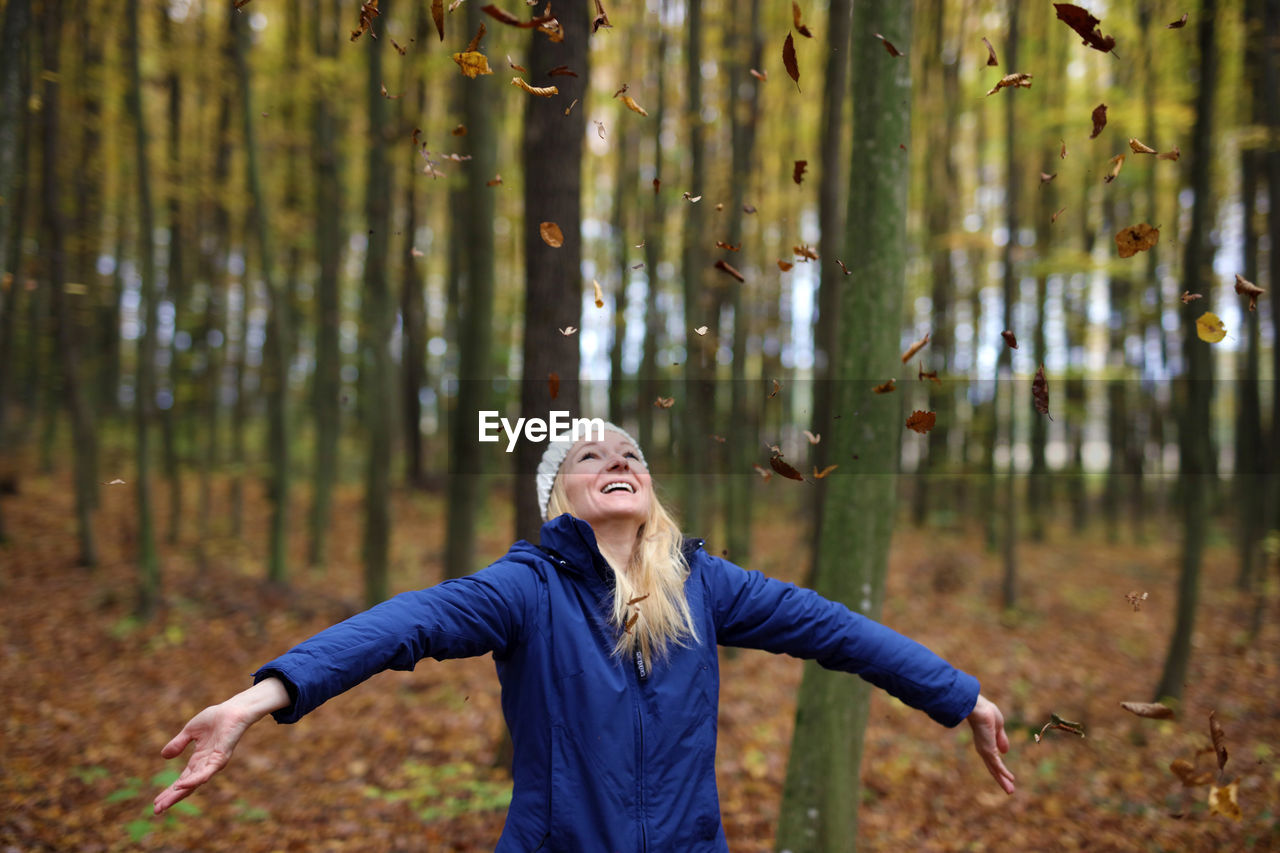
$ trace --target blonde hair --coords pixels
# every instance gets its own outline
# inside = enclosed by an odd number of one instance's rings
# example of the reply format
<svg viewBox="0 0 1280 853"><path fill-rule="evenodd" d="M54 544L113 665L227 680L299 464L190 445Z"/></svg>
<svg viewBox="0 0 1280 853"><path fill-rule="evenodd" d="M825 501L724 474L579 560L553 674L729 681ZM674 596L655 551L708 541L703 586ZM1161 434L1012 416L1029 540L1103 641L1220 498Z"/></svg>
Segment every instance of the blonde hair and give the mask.
<svg viewBox="0 0 1280 853"><path fill-rule="evenodd" d="M682 550L683 536L677 522L652 490L647 518L640 527L629 561L623 571L614 571L614 591L611 622L619 630L613 653L620 655L633 655L639 650L647 669L651 669L653 657L664 657L672 644L688 645L699 641L683 586L690 570ZM566 513L577 516L567 494L563 476L557 473L548 504L548 518Z"/></svg>

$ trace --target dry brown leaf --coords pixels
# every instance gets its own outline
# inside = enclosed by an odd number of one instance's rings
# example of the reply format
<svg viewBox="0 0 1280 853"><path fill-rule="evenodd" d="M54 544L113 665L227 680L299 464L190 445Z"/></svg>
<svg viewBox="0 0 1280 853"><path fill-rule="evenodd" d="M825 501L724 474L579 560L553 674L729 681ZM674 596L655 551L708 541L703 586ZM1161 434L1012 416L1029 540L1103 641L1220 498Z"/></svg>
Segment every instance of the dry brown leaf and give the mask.
<svg viewBox="0 0 1280 853"><path fill-rule="evenodd" d="M1030 88L1033 75L1026 73L1012 73L1001 78L992 89L987 92L988 97L989 96L1004 88L1014 88L1021 87Z"/></svg>
<svg viewBox="0 0 1280 853"><path fill-rule="evenodd" d="M823 467L820 471L815 465L814 468L813 475L814 479L823 479L838 467L837 463Z"/></svg>
<svg viewBox="0 0 1280 853"><path fill-rule="evenodd" d="M696 327L693 331L700 336L705 336L709 330L707 325Z"/></svg>
<svg viewBox="0 0 1280 853"><path fill-rule="evenodd" d="M757 463L753 463L752 466L765 482L769 481L773 477L773 472L765 469Z"/></svg>
<svg viewBox="0 0 1280 853"><path fill-rule="evenodd" d="M804 478L803 474L785 461L781 455L773 455L770 460L770 465L773 470L782 476L790 479L803 482Z"/></svg>
<svg viewBox="0 0 1280 853"><path fill-rule="evenodd" d="M986 66L997 66L999 65L994 47L985 36L981 39L988 49L988 58L986 62Z"/></svg>
<svg viewBox="0 0 1280 853"><path fill-rule="evenodd" d="M722 259L715 261L714 267L726 273L735 279L740 282L745 282L745 278L742 273Z"/></svg>
<svg viewBox="0 0 1280 853"><path fill-rule="evenodd" d="M367 0L360 6L358 28L352 31L349 39L354 42L363 34L371 29L372 23L372 19L380 14L378 7L378 0Z"/></svg>
<svg viewBox="0 0 1280 853"><path fill-rule="evenodd" d="M550 97L559 93L558 87L555 86L539 87L532 86L521 78L517 77L512 79L512 84L522 89L530 94L545 97Z"/></svg>
<svg viewBox="0 0 1280 853"><path fill-rule="evenodd" d="M571 336L577 332L578 328L571 325L564 328L559 328L559 332L566 337Z"/></svg>
<svg viewBox="0 0 1280 853"><path fill-rule="evenodd" d="M1242 821L1242 814L1238 801L1238 779L1225 786L1211 786L1208 797L1209 815L1216 814L1237 822Z"/></svg>
<svg viewBox="0 0 1280 853"><path fill-rule="evenodd" d="M648 116L647 110L642 107L629 95L622 95L621 98L622 102L631 110L643 116Z"/></svg>
<svg viewBox="0 0 1280 853"><path fill-rule="evenodd" d="M443 42L444 38L444 15L443 0L432 0L431 12L433 20L437 29L440 41Z"/></svg>
<svg viewBox="0 0 1280 853"><path fill-rule="evenodd" d="M807 160L794 160L793 175L793 181L798 185L802 183L803 175L804 172L807 167Z"/></svg>
<svg viewBox="0 0 1280 853"><path fill-rule="evenodd" d="M1057 173L1052 173L1052 174L1041 172L1040 175L1040 184L1042 185L1048 183L1052 181L1057 178Z"/></svg>
<svg viewBox="0 0 1280 853"><path fill-rule="evenodd" d="M808 28L801 22L801 11L799 5L793 0L792 4L793 14L793 24L796 31L808 38L813 38L812 34Z"/></svg>
<svg viewBox="0 0 1280 853"><path fill-rule="evenodd" d="M655 407L666 409L671 409L675 402L674 397L663 397L659 396L654 403Z"/></svg>
<svg viewBox="0 0 1280 853"><path fill-rule="evenodd" d="M1131 138L1127 141L1133 153L1153 154L1157 154L1156 150L1151 148L1135 138Z"/></svg>
<svg viewBox="0 0 1280 853"><path fill-rule="evenodd" d="M1209 784L1213 779L1214 773L1210 770L1197 772L1193 764L1183 759L1175 759L1169 766L1170 771L1178 778L1185 787L1195 787L1201 785Z"/></svg>
<svg viewBox="0 0 1280 853"><path fill-rule="evenodd" d="M812 432L804 428L802 431L811 445L815 445L819 443L821 439L821 435L812 433Z"/></svg>
<svg viewBox="0 0 1280 853"><path fill-rule="evenodd" d="M1158 154L1156 158L1162 160L1177 161L1180 157L1180 148L1176 145L1171 151Z"/></svg>
<svg viewBox="0 0 1280 853"><path fill-rule="evenodd" d="M1054 3L1057 16L1081 36L1083 43L1101 52L1110 52L1114 48L1115 40L1113 36L1102 34L1099 28L1100 21L1081 7L1072 4L1060 3Z"/></svg>
<svg viewBox="0 0 1280 853"><path fill-rule="evenodd" d="M390 95L384 83L380 85L381 93L384 98L391 100L399 99L403 97L403 93L396 95Z"/></svg>
<svg viewBox="0 0 1280 853"><path fill-rule="evenodd" d="M549 70L546 76L563 76L578 77L578 74L566 65L559 65Z"/></svg>
<svg viewBox="0 0 1280 853"><path fill-rule="evenodd" d="M1178 29L1184 27L1188 20L1188 14L1184 13L1179 20L1169 23L1166 28L1171 29Z"/></svg>
<svg viewBox="0 0 1280 853"><path fill-rule="evenodd" d="M921 339L911 344L902 354L901 359L902 363L905 363L925 346L929 343L930 333L926 333Z"/></svg>
<svg viewBox="0 0 1280 853"><path fill-rule="evenodd" d="M1049 414L1048 387L1043 364L1041 364L1038 369L1033 380L1032 390L1034 406L1039 413L1053 418Z"/></svg>
<svg viewBox="0 0 1280 853"><path fill-rule="evenodd" d="M682 199L690 202L691 203L697 203L702 199L702 195L693 196L690 192L686 191L682 194Z"/></svg>
<svg viewBox="0 0 1280 853"><path fill-rule="evenodd" d="M816 261L820 258L814 248L802 243L800 245L793 247L793 251L796 257L800 258L802 262L812 261Z"/></svg>
<svg viewBox="0 0 1280 853"><path fill-rule="evenodd" d="M1017 349L1018 347L1016 337L1013 331L1009 330L1005 330L1000 333L1002 337L1011 349Z"/></svg>
<svg viewBox="0 0 1280 853"><path fill-rule="evenodd" d="M564 115L568 116L572 110L577 104L580 101L576 97L571 103L564 111Z"/></svg>
<svg viewBox="0 0 1280 853"><path fill-rule="evenodd" d="M758 80L762 82L767 82L767 72L763 72L753 68L750 70L750 74Z"/></svg>
<svg viewBox="0 0 1280 853"><path fill-rule="evenodd" d="M918 367L918 381L923 381L924 379L928 379L940 385L941 381L938 375L938 370L925 372L922 365Z"/></svg>
<svg viewBox="0 0 1280 853"><path fill-rule="evenodd" d="M1060 140L1060 159L1064 159L1067 155L1067 149L1065 144L1065 140Z"/></svg>
<svg viewBox="0 0 1280 853"><path fill-rule="evenodd" d="M594 302L597 308L603 308L604 304L603 295L601 287L597 281L593 279L594 297Z"/></svg>
<svg viewBox="0 0 1280 853"><path fill-rule="evenodd" d="M778 259L777 264L779 268L782 272L787 272L793 269L794 265L792 262L786 261L782 259Z"/></svg>
<svg viewBox="0 0 1280 853"><path fill-rule="evenodd" d="M926 434L932 430L936 423L936 413L931 411L914 410L906 421L906 427L920 434Z"/></svg>
<svg viewBox="0 0 1280 853"><path fill-rule="evenodd" d="M1110 162L1112 166L1111 170L1104 178L1104 183L1110 183L1115 180L1122 168L1126 155L1120 154L1112 158Z"/></svg>
<svg viewBox="0 0 1280 853"><path fill-rule="evenodd" d="M1137 716L1152 719L1169 719L1174 717L1175 713L1172 708L1160 703L1128 702L1121 702L1121 707Z"/></svg>
<svg viewBox="0 0 1280 853"><path fill-rule="evenodd" d="M873 387L873 392L877 394L883 394L895 392L896 390L895 378L891 378L886 382Z"/></svg>
<svg viewBox="0 0 1280 853"><path fill-rule="evenodd" d="M784 43L782 56L784 67L797 86L799 92L799 71L796 56L793 37L790 31Z"/></svg>
<svg viewBox="0 0 1280 853"><path fill-rule="evenodd" d="M486 186L491 187L501 185L503 182L500 174L495 174L494 178L486 181Z"/></svg>
<svg viewBox="0 0 1280 853"><path fill-rule="evenodd" d="M1054 213L1051 217L1051 224L1056 223L1057 220L1066 209L1066 207L1064 206Z"/></svg>
<svg viewBox="0 0 1280 853"><path fill-rule="evenodd" d="M1248 296L1250 300L1248 310L1252 312L1256 311L1257 299L1267 291L1244 279L1241 275L1235 274L1235 292L1240 295Z"/></svg>
<svg viewBox="0 0 1280 853"><path fill-rule="evenodd" d="M1184 291L1180 298L1183 304L1189 304L1192 302L1203 298L1203 295L1199 293L1191 293L1188 291Z"/></svg>
<svg viewBox="0 0 1280 853"><path fill-rule="evenodd" d="M772 389L766 399L772 399L777 396L780 391L781 386L779 381L775 379L772 380Z"/></svg>
<svg viewBox="0 0 1280 853"><path fill-rule="evenodd" d="M741 244L734 246L726 242L717 240L715 243L716 247L722 249L729 251L738 252L741 248Z"/></svg>
<svg viewBox="0 0 1280 853"><path fill-rule="evenodd" d="M1135 612L1140 611L1143 603L1149 598L1149 592L1138 593L1135 591L1126 593L1125 597L1126 601L1130 604Z"/></svg>
<svg viewBox="0 0 1280 853"><path fill-rule="evenodd" d="M1097 137L1105 127L1107 122L1107 106L1104 102L1093 109L1091 116L1093 128L1089 138L1092 139Z"/></svg>
<svg viewBox="0 0 1280 853"><path fill-rule="evenodd" d="M102 485L110 486L121 485L127 485L125 480L117 478L107 482L102 483Z"/></svg>
<svg viewBox="0 0 1280 853"><path fill-rule="evenodd" d="M1210 710L1209 717L1210 733L1219 771L1223 771L1228 760L1228 751L1225 745L1225 733L1216 718L1216 710Z"/></svg>
<svg viewBox="0 0 1280 853"><path fill-rule="evenodd" d="M903 56L904 54L898 50L895 45L879 33L873 33L874 37L878 39L882 42L890 56L895 58Z"/></svg>
<svg viewBox="0 0 1280 853"><path fill-rule="evenodd" d="M451 131L451 135L456 136L465 136L467 133L467 129L465 125L459 124Z"/></svg>
<svg viewBox="0 0 1280 853"><path fill-rule="evenodd" d="M1138 252L1147 250L1155 246L1159 239L1159 229L1143 223L1127 227L1116 234L1115 240L1120 258L1130 258Z"/></svg>
<svg viewBox="0 0 1280 853"><path fill-rule="evenodd" d="M563 232L556 222L549 221L540 222L539 229L540 236L547 245L553 248L559 248L563 246L564 240Z"/></svg>
<svg viewBox="0 0 1280 853"><path fill-rule="evenodd" d="M602 27L611 28L612 26L604 9L600 0L595 0L597 14L592 23L592 34L596 32Z"/></svg>

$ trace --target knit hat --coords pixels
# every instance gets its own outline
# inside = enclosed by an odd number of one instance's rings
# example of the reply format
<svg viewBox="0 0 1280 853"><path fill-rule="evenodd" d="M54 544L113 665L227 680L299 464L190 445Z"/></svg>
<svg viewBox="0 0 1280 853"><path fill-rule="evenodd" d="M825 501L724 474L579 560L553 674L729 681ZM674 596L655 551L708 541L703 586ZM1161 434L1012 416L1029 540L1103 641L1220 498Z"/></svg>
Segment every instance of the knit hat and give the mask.
<svg viewBox="0 0 1280 853"><path fill-rule="evenodd" d="M550 498L553 485L559 470L570 450L576 442L570 438L558 440L550 440L537 469L536 478L538 500L543 519L547 520ZM641 463L647 467L643 453L637 441L624 429L606 421L604 430L618 433L631 442L635 447Z"/></svg>

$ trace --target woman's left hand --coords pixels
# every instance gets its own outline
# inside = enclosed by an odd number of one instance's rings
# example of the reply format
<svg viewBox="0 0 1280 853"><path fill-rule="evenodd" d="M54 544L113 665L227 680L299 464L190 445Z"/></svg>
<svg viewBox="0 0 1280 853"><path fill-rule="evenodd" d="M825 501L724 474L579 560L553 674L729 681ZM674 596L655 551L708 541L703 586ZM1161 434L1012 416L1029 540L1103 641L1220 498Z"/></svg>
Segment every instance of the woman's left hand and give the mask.
<svg viewBox="0 0 1280 853"><path fill-rule="evenodd" d="M989 772L1007 794L1012 794L1015 789L1015 778L1005 765L1000 755L1009 751L1009 742L1004 727L1003 716L998 707L980 694L976 704L967 719L973 732L975 749L982 758Z"/></svg>

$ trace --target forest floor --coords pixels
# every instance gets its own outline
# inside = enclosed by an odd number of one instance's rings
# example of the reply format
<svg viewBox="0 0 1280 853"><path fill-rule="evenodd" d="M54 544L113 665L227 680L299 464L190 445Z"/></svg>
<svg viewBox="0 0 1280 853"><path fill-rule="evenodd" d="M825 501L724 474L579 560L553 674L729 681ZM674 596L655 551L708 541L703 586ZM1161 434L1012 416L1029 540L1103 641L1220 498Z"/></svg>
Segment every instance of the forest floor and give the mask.
<svg viewBox="0 0 1280 853"><path fill-rule="evenodd" d="M166 818L150 818L150 800L181 768L160 758L160 749L194 712L243 688L258 664L360 607L359 489L340 490L332 527L333 555L324 571L296 569L288 592L261 582L269 506L254 488L247 497L243 538L213 538L197 560L194 491L188 495L180 545L163 547L164 607L150 624L133 620L135 528L133 486L104 487L97 523L102 565L92 571L77 568L70 478L29 475L3 505L11 541L0 554L0 851L491 851L501 829L508 779L495 767L504 732L491 660L424 661L413 674L385 673L289 727L266 722L249 731L227 771ZM1148 701L1158 677L1173 624L1179 535L1167 526L1146 545L1110 544L1055 528L1047 542L1020 544L1020 609L1002 614L998 606L1000 563L975 532L920 530L898 526L883 620L978 676L1005 714L1013 747L1006 759L1020 786L1011 798L997 788L973 752L966 726L948 731L878 691L873 700L863 768L862 849L874 851L1203 851L1280 849L1280 624L1272 600L1259 638L1247 640L1250 603L1233 589L1234 551L1220 538L1206 555L1187 695L1173 720L1140 719L1121 709L1120 701ZM723 658L718 768L723 816L730 845L737 853L771 852L802 664L782 657L747 650ZM439 580L444 518L440 497L401 492L394 499L393 591L429 585ZM790 581L800 579L808 524L800 513L778 512L776 502L755 529L753 567ZM1209 784L1185 789L1168 768L1176 758L1215 770L1207 716L1212 709L1225 732L1227 780L1238 780L1239 822L1209 813ZM496 500L480 527L482 563L501 555L509 542L510 510ZM1086 725L1086 738L1054 729L1033 740L1052 713ZM294 539L301 564L304 501L299 500ZM1125 601L1129 592L1150 594L1138 610Z"/></svg>

